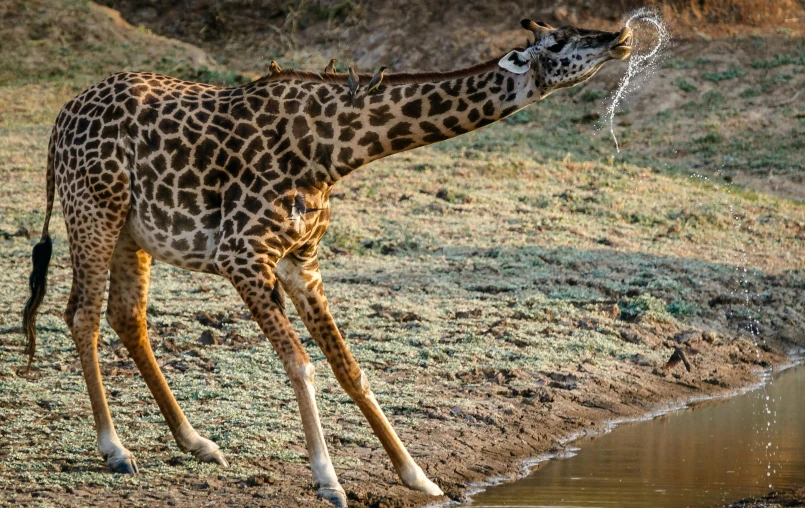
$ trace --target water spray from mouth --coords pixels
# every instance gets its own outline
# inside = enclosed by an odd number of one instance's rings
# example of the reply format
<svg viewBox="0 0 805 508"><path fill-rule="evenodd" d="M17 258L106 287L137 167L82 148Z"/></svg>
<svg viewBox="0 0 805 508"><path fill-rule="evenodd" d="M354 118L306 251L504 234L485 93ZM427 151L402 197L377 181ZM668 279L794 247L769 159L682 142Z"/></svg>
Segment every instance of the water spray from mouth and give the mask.
<svg viewBox="0 0 805 508"><path fill-rule="evenodd" d="M657 32L657 42L651 51L643 55L633 53L629 59L626 72L620 81L612 102L606 111L609 115L610 131L616 146L616 151L620 153L620 146L614 131L614 118L618 107L625 93L630 90L629 85L634 77L653 67L656 63L662 47L670 41L670 34L664 24L661 15L650 8L642 7L628 14L624 26L628 27L632 21L640 21L648 23L654 26Z"/></svg>

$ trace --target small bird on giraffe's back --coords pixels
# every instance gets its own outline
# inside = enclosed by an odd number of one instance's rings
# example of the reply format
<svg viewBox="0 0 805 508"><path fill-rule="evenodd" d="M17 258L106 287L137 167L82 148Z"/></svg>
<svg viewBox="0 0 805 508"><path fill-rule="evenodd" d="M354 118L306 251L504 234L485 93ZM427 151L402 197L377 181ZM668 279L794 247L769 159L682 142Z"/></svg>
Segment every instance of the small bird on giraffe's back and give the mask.
<svg viewBox="0 0 805 508"><path fill-rule="evenodd" d="M271 76L275 76L280 74L282 71L281 67L278 64L275 60L272 60L269 65Z"/></svg>
<svg viewBox="0 0 805 508"><path fill-rule="evenodd" d="M381 66L378 70L376 74L372 77L365 93L365 95L368 95L379 88L381 84L382 80L384 76L384 73L387 68L386 66Z"/></svg>
<svg viewBox="0 0 805 508"><path fill-rule="evenodd" d="M348 76L348 85L350 93L352 97L352 105L354 106L355 99L357 92L359 88L359 79L353 68L351 65L348 69L349 78Z"/></svg>
<svg viewBox="0 0 805 508"><path fill-rule="evenodd" d="M336 68L335 63L336 65L337 59L333 57L327 65L324 71L325 74L335 74L336 72Z"/></svg>

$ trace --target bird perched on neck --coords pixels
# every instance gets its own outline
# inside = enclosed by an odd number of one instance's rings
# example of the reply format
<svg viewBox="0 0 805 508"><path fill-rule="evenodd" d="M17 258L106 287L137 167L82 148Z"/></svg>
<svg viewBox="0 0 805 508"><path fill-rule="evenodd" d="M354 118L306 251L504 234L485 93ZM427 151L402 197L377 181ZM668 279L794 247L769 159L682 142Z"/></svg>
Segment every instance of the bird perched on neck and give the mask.
<svg viewBox="0 0 805 508"><path fill-rule="evenodd" d="M272 60L269 65L271 75L274 76L280 74L282 71L281 67L278 64L275 60Z"/></svg>
<svg viewBox="0 0 805 508"><path fill-rule="evenodd" d="M384 71L388 68L385 66L381 66L378 70L376 74L372 77L366 91L365 96L371 93L379 87L384 76Z"/></svg>
<svg viewBox="0 0 805 508"><path fill-rule="evenodd" d="M337 59L333 57L327 65L324 71L325 74L332 74L336 73L336 69L335 64L337 61Z"/></svg>
<svg viewBox="0 0 805 508"><path fill-rule="evenodd" d="M351 66L348 69L349 78L348 76L348 85L350 93L352 97L352 105L354 106L355 99L359 86L359 79L357 75Z"/></svg>

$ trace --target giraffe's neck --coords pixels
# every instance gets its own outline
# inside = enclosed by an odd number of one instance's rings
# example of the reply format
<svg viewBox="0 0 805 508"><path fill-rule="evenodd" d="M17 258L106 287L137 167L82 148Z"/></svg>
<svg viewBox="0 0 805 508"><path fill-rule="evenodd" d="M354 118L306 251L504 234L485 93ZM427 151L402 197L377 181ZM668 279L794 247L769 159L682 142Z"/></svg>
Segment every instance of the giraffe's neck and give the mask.
<svg viewBox="0 0 805 508"><path fill-rule="evenodd" d="M342 176L367 163L399 152L434 143L475 130L506 117L536 100L534 88L527 84L528 74L518 76L492 66L472 75L421 83L390 83L372 94L362 97L360 90L355 106L345 108L335 120L336 128L335 139L348 141L338 151L338 156L334 161L337 172Z"/></svg>

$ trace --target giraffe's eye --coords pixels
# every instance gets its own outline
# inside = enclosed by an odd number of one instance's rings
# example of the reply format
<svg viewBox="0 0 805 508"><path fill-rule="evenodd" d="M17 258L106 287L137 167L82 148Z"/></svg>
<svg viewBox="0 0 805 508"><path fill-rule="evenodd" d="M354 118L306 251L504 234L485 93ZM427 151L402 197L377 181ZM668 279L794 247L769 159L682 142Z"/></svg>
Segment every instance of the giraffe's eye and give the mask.
<svg viewBox="0 0 805 508"><path fill-rule="evenodd" d="M565 45L565 43L563 42L559 42L547 48L549 51L554 52L558 52L562 50Z"/></svg>

